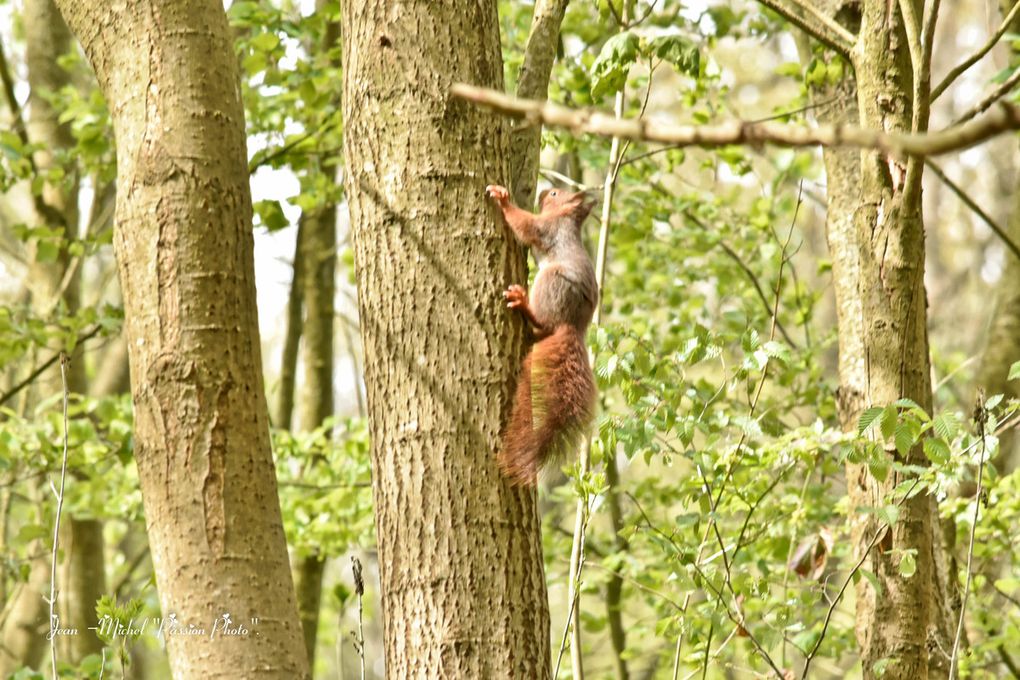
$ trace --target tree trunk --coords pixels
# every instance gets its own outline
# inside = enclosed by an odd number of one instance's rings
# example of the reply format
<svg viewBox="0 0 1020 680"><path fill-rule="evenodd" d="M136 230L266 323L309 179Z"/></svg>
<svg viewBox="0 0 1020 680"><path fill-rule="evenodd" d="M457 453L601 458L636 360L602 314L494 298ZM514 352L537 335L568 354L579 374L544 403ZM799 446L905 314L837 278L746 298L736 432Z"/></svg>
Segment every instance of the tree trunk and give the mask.
<svg viewBox="0 0 1020 680"><path fill-rule="evenodd" d="M560 29L568 0L536 0L523 60L518 76L517 98L544 100L548 97L548 86L559 42ZM541 126L522 121L517 123L511 133L511 188L516 204L528 208L534 204L541 149Z"/></svg>
<svg viewBox="0 0 1020 680"><path fill-rule="evenodd" d="M303 328L304 343L303 348L304 379L298 404L299 426L305 430L314 430L333 414L333 338L336 247L336 207L330 205L304 220L302 241L304 276L300 283L306 316ZM310 665L314 665L314 661L325 558L317 552L299 558L295 571L299 609L305 637L305 643Z"/></svg>
<svg viewBox="0 0 1020 680"><path fill-rule="evenodd" d="M10 594L15 600L9 604L10 610L0 634L0 677L7 677L23 666L37 667L48 645L46 636L49 629L48 608L43 598L49 596L50 566L48 558L31 560L28 579ZM35 542L28 547L30 551L48 553L42 542Z"/></svg>
<svg viewBox="0 0 1020 680"><path fill-rule="evenodd" d="M256 316L250 198L238 69L222 4L213 0L183 0L173 3L60 0L59 4L94 67L113 116L117 145L118 175L115 244L124 299L135 416L136 455L152 555L163 614L210 631L225 613L252 632L247 635L168 635L165 641L174 678L261 677L300 678L309 676L288 562L270 447Z"/></svg>
<svg viewBox="0 0 1020 680"><path fill-rule="evenodd" d="M306 430L315 430L333 415L334 331L334 299L335 295L337 206L329 203L302 219L303 234L299 246L301 251L302 277L294 282L300 286L305 316L303 328L304 348L303 358L304 378L299 403L299 426ZM314 665L321 599L321 593L326 557L316 551L300 558L295 569L295 579L299 610L310 667ZM339 22L328 22L318 49L325 54L336 46L340 38ZM336 176L336 167L322 168L321 163L316 170ZM317 0L317 10L326 10L327 0ZM339 67L338 55L332 65Z"/></svg>
<svg viewBox="0 0 1020 680"><path fill-rule="evenodd" d="M825 150L829 184L828 238L832 255L839 327L840 417L845 430L855 430L861 411L871 406L886 405L906 396L930 412L932 407L924 282L924 238L919 183L905 166L876 151L861 151L856 162L848 151ZM949 662L940 651L952 647L946 562L934 499L924 493L902 503L898 520L887 534L875 515L857 511L851 520L856 557L869 553L862 567L876 574L881 593L864 577L857 582L856 628L865 678L876 677L876 662L888 661L883 678L919 679L945 676ZM912 105L911 66L902 19L897 8L890 12L886 3L869 0L864 3L859 43L853 54L856 77L858 113L862 127L892 131L910 129ZM894 471L883 481L873 476L866 465L847 464L848 493L854 508L884 507L890 492L904 478ZM907 549L916 551L916 573L907 579L899 573L900 558ZM891 448L886 456L905 464L928 465L923 452L917 446L904 460Z"/></svg>
<svg viewBox="0 0 1020 680"><path fill-rule="evenodd" d="M104 549L103 522L96 519L83 519L67 516L62 521L59 547L64 556L58 583L58 594L61 627L72 627L78 629L78 634L60 637L61 658L75 665L88 655L100 653L104 645L94 630L98 625L96 603L106 593L105 554Z"/></svg>
<svg viewBox="0 0 1020 680"><path fill-rule="evenodd" d="M314 669L314 666L321 599L322 581L325 568L325 561L316 553L298 559L293 571L298 608L302 626L306 653L310 667Z"/></svg>
<svg viewBox="0 0 1020 680"><path fill-rule="evenodd" d="M498 87L503 84L496 2L400 3L370 0L343 4L345 148L368 397L387 672L388 677L545 678L550 674L549 618L534 490L510 488L496 471L495 456L523 346L523 325L506 312L500 293L508 283L525 280L523 255L482 195L486 183L506 181L509 149L506 123L448 95L448 86L458 81Z"/></svg>
<svg viewBox="0 0 1020 680"><path fill-rule="evenodd" d="M301 215L296 229L294 257L292 264L292 280L287 302L284 339L273 426L285 430L290 430L292 426L296 383L297 361L299 352L303 320L302 282L304 277L302 242L306 215Z"/></svg>
<svg viewBox="0 0 1020 680"><path fill-rule="evenodd" d="M29 86L31 93L27 129L29 140L44 147L33 155L35 164L41 175L55 166L54 151L73 147L74 141L69 125L58 122L59 114L46 98L70 83L70 74L58 64L58 59L70 51L72 43L69 31L52 0L26 0L23 13ZM36 243L30 243L31 264L28 279L34 310L45 314L54 308L58 299L63 299L71 313L77 310L79 301L78 275L63 288L61 284L71 260L65 243L53 261L38 261ZM76 238L78 233L77 179L67 182L43 184L42 201L47 208L38 218L40 224L61 230L66 240ZM81 360L71 364L69 377L73 391L81 392L85 376ZM59 370L53 370L46 373L46 390L60 390Z"/></svg>

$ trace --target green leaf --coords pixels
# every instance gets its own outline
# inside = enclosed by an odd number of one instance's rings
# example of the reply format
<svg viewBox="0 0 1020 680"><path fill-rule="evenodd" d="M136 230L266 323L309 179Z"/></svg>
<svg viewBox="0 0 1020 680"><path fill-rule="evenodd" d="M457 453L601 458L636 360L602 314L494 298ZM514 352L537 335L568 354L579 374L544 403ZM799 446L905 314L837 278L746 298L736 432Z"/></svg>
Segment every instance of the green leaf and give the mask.
<svg viewBox="0 0 1020 680"><path fill-rule="evenodd" d="M1020 378L1020 360L1012 364L1009 370L1008 379L1011 381Z"/></svg>
<svg viewBox="0 0 1020 680"><path fill-rule="evenodd" d="M55 262L58 258L60 250L59 243L49 240L39 240L36 246L35 261L42 263L50 263Z"/></svg>
<svg viewBox="0 0 1020 680"><path fill-rule="evenodd" d="M866 432L884 412L884 407L873 407L864 411L859 418L858 429L858 435L863 436Z"/></svg>
<svg viewBox="0 0 1020 680"><path fill-rule="evenodd" d="M891 405L884 409L881 422L881 428L882 436L886 439L892 438L895 432L899 415L897 409Z"/></svg>
<svg viewBox="0 0 1020 680"><path fill-rule="evenodd" d="M801 76L803 65L799 62L786 62L777 66L774 72L777 75L795 78L800 78Z"/></svg>
<svg viewBox="0 0 1020 680"><path fill-rule="evenodd" d="M649 42L649 50L651 54L673 65L678 72L694 76L698 76L700 65L700 55L696 44L684 36L678 35L667 35L655 38Z"/></svg>
<svg viewBox="0 0 1020 680"><path fill-rule="evenodd" d="M790 350L783 343L776 341L769 341L764 344L762 348L770 358L776 359L787 365L791 364L792 358Z"/></svg>
<svg viewBox="0 0 1020 680"><path fill-rule="evenodd" d="M257 35L250 39L250 43L255 49L265 52L269 52L276 48L280 43L280 37L274 33L265 32Z"/></svg>
<svg viewBox="0 0 1020 680"><path fill-rule="evenodd" d="M904 551L900 558L899 571L902 576L906 578L912 577L916 572L916 560L912 551Z"/></svg>
<svg viewBox="0 0 1020 680"><path fill-rule="evenodd" d="M870 583L878 596L881 596L883 592L883 588L881 583L872 571L864 568L862 568L857 571L861 575Z"/></svg>
<svg viewBox="0 0 1020 680"><path fill-rule="evenodd" d="M894 407L908 409L910 413L923 422L928 422L930 417L925 409L911 399L907 398L902 398L893 403Z"/></svg>
<svg viewBox="0 0 1020 680"><path fill-rule="evenodd" d="M261 224L271 232L287 227L289 223L278 200L263 200L255 203L254 210L259 219Z"/></svg>
<svg viewBox="0 0 1020 680"><path fill-rule="evenodd" d="M947 441L952 441L957 435L959 428L959 424L954 414L948 412L937 415L932 422L932 428L936 435Z"/></svg>
<svg viewBox="0 0 1020 680"><path fill-rule="evenodd" d="M949 445L941 437L930 437L925 439L924 444L924 451L927 458L933 463L937 465L943 465L949 461L951 454Z"/></svg>
<svg viewBox="0 0 1020 680"><path fill-rule="evenodd" d="M18 532L16 538L16 542L22 544L27 543L33 540L44 538L49 535L49 531L47 527L36 524L26 524L21 527Z"/></svg>
<svg viewBox="0 0 1020 680"><path fill-rule="evenodd" d="M887 479L890 467L889 460L882 453L880 449L875 451L868 461L868 467L871 474L876 480L883 482Z"/></svg>
<svg viewBox="0 0 1020 680"><path fill-rule="evenodd" d="M591 68L593 84L592 89L592 97L596 100L604 96L614 94L625 86L630 66L635 62L638 55L639 39L635 34L628 31L617 34L607 40Z"/></svg>
<svg viewBox="0 0 1020 680"><path fill-rule="evenodd" d="M900 509L898 505L890 504L876 510L876 516L891 528L898 520L900 512Z"/></svg>
<svg viewBox="0 0 1020 680"><path fill-rule="evenodd" d="M915 426L908 422L901 422L896 425L894 436L894 440L897 451L901 457L906 458L916 441L917 434L915 430Z"/></svg>

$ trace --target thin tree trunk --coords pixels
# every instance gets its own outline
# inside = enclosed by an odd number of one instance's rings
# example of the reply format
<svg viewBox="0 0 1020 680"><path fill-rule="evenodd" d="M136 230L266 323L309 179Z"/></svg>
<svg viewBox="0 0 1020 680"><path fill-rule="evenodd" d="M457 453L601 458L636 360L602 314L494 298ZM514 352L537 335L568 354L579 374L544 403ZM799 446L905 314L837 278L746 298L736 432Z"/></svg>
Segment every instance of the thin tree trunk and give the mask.
<svg viewBox="0 0 1020 680"><path fill-rule="evenodd" d="M303 359L304 377L299 404L299 426L307 431L316 429L333 415L334 331L334 309L336 262L336 205L329 203L305 218L302 227L304 231L300 245L303 274L299 281L305 316L303 329L304 347ZM300 558L294 572L299 609L310 667L314 668L323 576L327 559L316 551ZM339 22L328 22L318 49L325 53L337 46L340 36ZM317 171L335 173L335 167L324 168L320 166ZM326 0L318 0L317 9L325 10ZM339 67L338 56L333 60L333 66Z"/></svg>
<svg viewBox="0 0 1020 680"><path fill-rule="evenodd" d="M536 0L531 25L518 78L517 96L524 99L545 100L548 94L548 86L559 42L559 33L568 0ZM542 127L523 121L515 126L511 133L511 188L517 205L529 207L534 203L540 159L540 143Z"/></svg>
<svg viewBox="0 0 1020 680"><path fill-rule="evenodd" d="M862 410L875 405L886 405L906 396L930 412L932 406L924 282L924 238L919 183L911 182L907 168L876 151L860 151L858 163L845 151L825 150L826 166L830 176L828 233L836 292L840 348L839 412L844 429L854 430ZM878 661L886 662L883 678L919 679L945 676L948 663L940 649L951 649L948 576L934 498L923 493L902 503L899 519L887 533L874 513L857 512L852 518L852 534L857 557L868 554L863 566L877 576L881 593L866 578L857 582L856 628L865 678L876 677ZM911 67L901 14L883 2L868 0L864 2L859 44L854 53L858 113L862 127L889 130L910 130L912 99ZM894 471L883 481L872 475L866 465L847 464L847 486L852 505L858 509L884 506L891 490L904 479ZM923 452L917 447L903 460L892 448L887 457L909 465L928 465ZM908 579L900 574L900 560L905 551L916 551L916 573Z"/></svg>
<svg viewBox="0 0 1020 680"><path fill-rule="evenodd" d="M167 635L166 642L173 677L180 679L230 677L309 678L287 555L270 447L255 303L251 208L238 69L222 4L214 0L181 0L175 3L62 0L58 3L95 69L113 116L118 164L116 250L125 305L125 336L128 343L135 414L136 455L152 555L163 614L211 630L225 613L254 632L248 635Z"/></svg>
<svg viewBox="0 0 1020 680"><path fill-rule="evenodd" d="M58 59L68 53L72 44L70 33L52 0L26 0L23 12L30 97L27 129L29 140L42 146L34 155L35 164L41 175L55 166L55 151L73 148L74 142L69 125L59 123L59 113L46 98L70 83L70 74L58 64ZM31 261L28 280L33 306L40 314L53 308L58 299L63 299L72 313L78 309L79 295L77 276L62 289L61 284L71 259L65 244L53 261L36 260L37 249L34 241L30 246ZM78 236L77 178L72 177L70 182L43 183L42 200L48 209L38 217L39 222L60 230L67 241ZM73 390L80 392L84 381L84 371L80 361L72 364L69 378ZM59 389L59 370L54 370L47 373L47 389Z"/></svg>
<svg viewBox="0 0 1020 680"><path fill-rule="evenodd" d="M302 242L306 217L302 215L299 219L296 231L294 255L292 265L293 275L286 308L286 322L279 381L273 425L279 429L290 430L292 425L294 406L297 366L303 320L302 282L304 275Z"/></svg>
<svg viewBox="0 0 1020 680"><path fill-rule="evenodd" d="M613 652L614 669L617 680L628 680L629 674L627 663L624 654L626 647L626 632L622 618L623 598L623 579L618 570L614 570L609 576L606 585L606 605L608 626ZM629 549L629 542L622 536L623 521L619 498L620 477L618 467L618 462L615 456L610 456L604 466L608 488L608 492L605 497L608 508L613 540L613 550L617 553L626 553Z"/></svg>
<svg viewBox="0 0 1020 680"><path fill-rule="evenodd" d="M79 632L75 635L60 636L62 659L76 665L86 656L99 653L104 645L95 632L98 622L96 603L106 592L105 556L103 530L104 522L96 519L84 519L70 516L63 519L61 526L60 549L65 557L61 566L58 587L61 627L73 627Z"/></svg>
<svg viewBox="0 0 1020 680"><path fill-rule="evenodd" d="M49 596L50 567L48 558L31 560L28 579L10 594L14 599L4 627L0 632L0 677L7 677L23 666L38 667L48 644L46 636L49 629L48 608L43 598ZM33 552L45 552L45 547L38 541L27 547Z"/></svg>
<svg viewBox="0 0 1020 680"><path fill-rule="evenodd" d="M336 207L329 205L304 221L303 247L304 279L301 283L305 310L303 354L304 377L299 400L299 425L304 430L314 430L333 414L333 338L336 247ZM316 551L299 559L295 569L299 610L304 632L306 648L311 666L314 661L325 558Z"/></svg>
<svg viewBox="0 0 1020 680"><path fill-rule="evenodd" d="M502 67L496 2L402 3L368 0L343 4L345 142L372 447L373 481L384 619L384 657L389 678L547 678L550 674L549 618L534 490L510 488L495 467L495 456L523 346L523 326L506 312L500 293L508 283L524 280L524 258L482 193L487 183L507 180L508 126L500 119L450 97L447 88L456 80L501 87Z"/></svg>
<svg viewBox="0 0 1020 680"><path fill-rule="evenodd" d="M303 631L305 648L310 667L314 668L321 599L322 582L325 568L325 560L320 557L317 552L298 559L293 571L297 601Z"/></svg>

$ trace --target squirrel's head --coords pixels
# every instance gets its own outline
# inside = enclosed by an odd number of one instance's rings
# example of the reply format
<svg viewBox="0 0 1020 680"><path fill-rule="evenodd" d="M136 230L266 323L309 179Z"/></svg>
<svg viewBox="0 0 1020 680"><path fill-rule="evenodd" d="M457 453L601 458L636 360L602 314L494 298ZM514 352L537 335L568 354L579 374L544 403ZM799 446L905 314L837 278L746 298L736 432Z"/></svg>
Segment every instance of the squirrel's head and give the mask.
<svg viewBox="0 0 1020 680"><path fill-rule="evenodd" d="M572 214L579 225L588 216L595 203L594 198L586 192L571 192L558 188L553 188L542 191L539 197L539 204L541 213L559 212Z"/></svg>

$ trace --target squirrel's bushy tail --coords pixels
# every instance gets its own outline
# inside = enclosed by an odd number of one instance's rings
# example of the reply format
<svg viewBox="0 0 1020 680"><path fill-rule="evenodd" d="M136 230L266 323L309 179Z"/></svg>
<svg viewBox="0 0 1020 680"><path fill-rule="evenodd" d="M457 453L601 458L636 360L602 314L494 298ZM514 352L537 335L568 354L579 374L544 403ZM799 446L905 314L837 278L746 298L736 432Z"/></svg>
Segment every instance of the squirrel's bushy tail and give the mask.
<svg viewBox="0 0 1020 680"><path fill-rule="evenodd" d="M561 325L549 336L537 342L524 360L518 382L511 416L503 435L502 447L497 460L500 468L513 484L532 485L536 483L538 471L551 458L570 452L579 442L593 416L596 390L584 340L580 332L570 325Z"/></svg>

